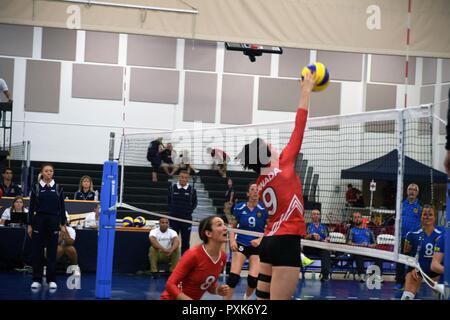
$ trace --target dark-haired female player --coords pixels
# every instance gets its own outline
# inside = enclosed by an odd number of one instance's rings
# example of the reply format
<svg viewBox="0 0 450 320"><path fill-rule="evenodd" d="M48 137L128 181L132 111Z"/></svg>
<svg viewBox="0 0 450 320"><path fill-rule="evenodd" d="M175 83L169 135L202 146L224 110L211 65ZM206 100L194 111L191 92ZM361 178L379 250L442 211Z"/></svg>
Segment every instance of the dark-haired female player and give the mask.
<svg viewBox="0 0 450 320"><path fill-rule="evenodd" d="M44 253L44 248L46 248L47 267L46 276L46 280L51 290L57 290L56 277L56 262L59 232L67 233L66 224L66 214L63 189L53 180L54 168L52 164L44 164L41 168L40 173L41 177L37 184L33 185L30 197L30 206L28 216L28 234L32 241L33 281L31 287L33 289L39 289L42 285Z"/></svg>
<svg viewBox="0 0 450 320"><path fill-rule="evenodd" d="M222 251L223 244L227 242L227 228L222 219L217 216L211 216L202 220L199 225L199 235L203 243L188 250L184 253L168 280L166 284L166 288L159 299L166 300L199 300L203 295L207 291L213 294L224 296L229 293L229 289L228 285L217 285L217 279L225 266L227 258L225 252Z"/></svg>
<svg viewBox="0 0 450 320"><path fill-rule="evenodd" d="M301 182L294 169L295 162L301 147L307 119L310 95L315 82L315 74L308 73L300 83L301 95L296 115L295 126L288 143L279 156L273 148L260 138L255 139L252 143L245 145L238 156L244 167L252 170L260 175L257 181L259 194L269 213L269 219L259 248L260 260L260 268L256 293L258 299L286 300L292 298L298 283L300 269L301 253L300 240L306 233L306 228L303 216L304 209Z"/></svg>

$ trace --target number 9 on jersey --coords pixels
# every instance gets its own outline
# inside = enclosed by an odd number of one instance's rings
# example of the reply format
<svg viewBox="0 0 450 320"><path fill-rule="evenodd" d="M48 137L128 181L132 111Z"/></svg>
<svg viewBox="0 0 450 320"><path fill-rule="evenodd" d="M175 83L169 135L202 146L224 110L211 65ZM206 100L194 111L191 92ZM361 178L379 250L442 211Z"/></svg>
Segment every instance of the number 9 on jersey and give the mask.
<svg viewBox="0 0 450 320"><path fill-rule="evenodd" d="M274 215L277 210L277 200L275 192L273 188L269 187L263 191L262 198L264 204L268 211L269 216L270 215Z"/></svg>

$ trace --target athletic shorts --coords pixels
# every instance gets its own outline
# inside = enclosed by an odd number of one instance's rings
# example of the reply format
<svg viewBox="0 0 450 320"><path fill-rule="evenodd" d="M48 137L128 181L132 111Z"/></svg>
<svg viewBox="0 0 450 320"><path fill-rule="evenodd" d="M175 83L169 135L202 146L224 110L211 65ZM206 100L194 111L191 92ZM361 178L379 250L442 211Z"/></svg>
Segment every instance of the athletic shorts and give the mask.
<svg viewBox="0 0 450 320"><path fill-rule="evenodd" d="M259 251L260 261L264 263L270 264L273 266L301 267L301 237L296 235L274 235L276 236L263 237L263 238L259 247Z"/></svg>
<svg viewBox="0 0 450 320"><path fill-rule="evenodd" d="M437 277L441 275L430 270L423 270L428 277L432 278L432 279ZM407 273L408 273L414 270L416 268L410 267L408 267ZM419 272L416 273L421 277L422 277L421 273Z"/></svg>
<svg viewBox="0 0 450 320"><path fill-rule="evenodd" d="M255 255L259 255L259 246L257 247L253 247L252 245L248 246L242 245L244 244L237 243L238 248L238 252L242 253L248 260L250 256Z"/></svg>

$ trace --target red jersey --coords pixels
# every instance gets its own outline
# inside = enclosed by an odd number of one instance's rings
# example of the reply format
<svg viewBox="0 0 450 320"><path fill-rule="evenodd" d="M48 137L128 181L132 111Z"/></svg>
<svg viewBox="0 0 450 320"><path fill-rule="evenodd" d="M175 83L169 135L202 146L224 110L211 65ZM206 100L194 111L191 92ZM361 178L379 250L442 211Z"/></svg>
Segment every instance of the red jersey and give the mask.
<svg viewBox="0 0 450 320"><path fill-rule="evenodd" d="M217 261L213 261L206 251L203 245L199 245L190 249L184 253L168 280L166 284L166 289L161 295L160 300L174 300L182 292L194 300L199 300L203 295L205 291L211 288L215 288L217 280L224 267L225 267L227 258L225 252L221 251L221 255Z"/></svg>
<svg viewBox="0 0 450 320"><path fill-rule="evenodd" d="M306 235L306 228L303 215L304 211L304 203L301 182L295 171L295 162L300 150L303 138L308 112L303 109L298 109L296 114L295 127L288 144L281 153L279 159L279 166L272 168L268 168L269 172L266 172L258 177L257 182L259 194L269 213L269 219L265 231L265 236L280 235L298 235L302 236Z"/></svg>

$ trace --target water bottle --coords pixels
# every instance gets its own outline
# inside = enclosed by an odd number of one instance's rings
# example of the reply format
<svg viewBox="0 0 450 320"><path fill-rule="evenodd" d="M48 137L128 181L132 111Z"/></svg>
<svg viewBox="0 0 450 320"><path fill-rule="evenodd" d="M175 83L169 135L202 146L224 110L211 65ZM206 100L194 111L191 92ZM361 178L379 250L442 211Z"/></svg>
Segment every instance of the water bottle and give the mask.
<svg viewBox="0 0 450 320"><path fill-rule="evenodd" d="M98 201L98 192L96 189L95 194L94 200L97 201Z"/></svg>

